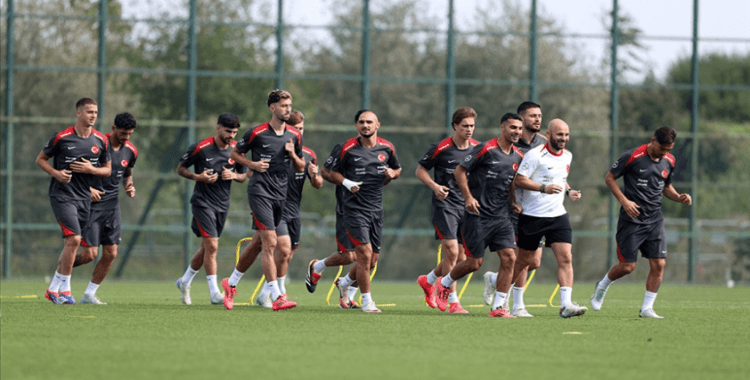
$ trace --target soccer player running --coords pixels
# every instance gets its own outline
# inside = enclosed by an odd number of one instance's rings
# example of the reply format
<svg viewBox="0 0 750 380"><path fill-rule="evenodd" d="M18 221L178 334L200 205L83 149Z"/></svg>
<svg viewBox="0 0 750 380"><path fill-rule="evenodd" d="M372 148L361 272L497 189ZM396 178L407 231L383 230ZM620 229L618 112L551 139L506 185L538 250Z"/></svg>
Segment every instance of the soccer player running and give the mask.
<svg viewBox="0 0 750 380"><path fill-rule="evenodd" d="M98 245L104 246L102 256L96 265L91 279L81 299L81 304L93 304L102 305L107 304L100 300L96 294L97 290L108 273L118 252L118 246L121 241L121 217L118 194L120 181L122 182L126 193L131 198L135 196L136 190L133 181L133 171L138 155L137 148L129 141L137 126L135 118L130 113L121 113L116 116L110 133L105 134L109 147L108 151L111 161L111 173L109 177L95 179L95 185L90 187L91 197L91 213L88 223L84 228L82 236L83 252L75 257L74 267L94 261L97 255Z"/></svg>
<svg viewBox="0 0 750 380"><path fill-rule="evenodd" d="M98 106L92 98L82 98L76 104L76 124L54 134L36 158L36 164L52 177L49 189L50 202L57 221L61 227L64 240L64 246L59 258L57 269L51 282L45 293L45 298L56 304L77 304L71 292L70 282L72 270L78 248L81 244L82 228L86 226L90 216L91 198L90 187L94 185L94 177L110 177L111 167L106 136L93 128L98 114ZM53 165L48 161L54 156Z"/></svg>
<svg viewBox="0 0 750 380"><path fill-rule="evenodd" d="M314 151L303 146L302 150L306 164L305 172L296 172L291 165L288 169L289 182L285 206L282 215L281 222L276 229L278 240L275 257L275 262L277 270L277 284L282 294L286 294L285 282L288 268L294 253L299 246L301 234L301 213L300 208L303 189L307 178L315 189L320 189L323 184L323 179L318 170L317 163L317 157ZM286 123L300 132L300 136L304 134L304 115L299 111L294 111ZM272 308L269 285L267 280L256 301L260 305L267 308Z"/></svg>
<svg viewBox="0 0 750 380"><path fill-rule="evenodd" d="M540 133L542 118L542 111L540 105L530 101L526 101L518 106L517 113L523 118L523 131L521 137L514 145L524 154L534 147L541 145L547 142L547 138ZM510 291L513 298L513 306L511 314L518 317L534 317L526 309L524 304L523 295L527 278L527 273L536 269L540 266L542 253L543 241L540 241L539 248L535 251L533 259L527 267L516 273L517 279ZM484 283L485 287L483 297L486 304L491 305L495 291L497 279L497 273L488 271L484 275ZM515 233L518 237L518 215L512 212L511 216ZM520 200L524 190L516 186L514 194L516 200ZM508 308L511 295L506 298L504 308ZM516 252L518 256L518 249L516 246Z"/></svg>
<svg viewBox="0 0 750 380"><path fill-rule="evenodd" d="M441 262L429 274L419 276L417 280L425 295L425 301L429 307L433 308L437 307L435 292L435 284L441 276L447 275L457 263L466 260L460 232L464 217L464 199L453 175L458 165L462 162L472 148L480 143L472 138L475 127L476 113L471 107L463 107L455 111L452 117L452 126L454 130L454 135L432 144L423 158L419 162L416 172L416 176L433 191L431 213L436 239L440 239L444 256ZM461 305L456 292L456 282L451 285L451 292L449 296L449 312L455 314L469 314ZM434 181L430 176L428 171L434 167Z"/></svg>
<svg viewBox="0 0 750 380"><path fill-rule="evenodd" d="M190 287L193 279L201 267L205 267L211 304L219 304L223 302L223 296L217 282L217 264L216 259L219 239L224 227L229 209L231 185L233 181L244 183L246 168L230 157L230 153L237 144L234 139L240 127L240 122L234 114L224 113L219 116L216 128L216 134L190 146L185 154L181 157L177 171L180 176L196 182L193 195L190 202L193 214L192 229L196 236L202 238L201 246L192 258L190 263L183 276L176 281L176 286L180 290L182 303L191 305ZM195 173L188 170L193 165Z"/></svg>
<svg viewBox="0 0 750 380"><path fill-rule="evenodd" d="M348 238L354 246L357 261L356 272L356 279L362 294L362 311L369 313L380 313L370 293L370 271L375 252L380 252L380 244L384 222L383 201L383 188L386 183L399 177L401 173L401 168L396 155L395 149L391 143L376 136L380 123L374 112L367 110L359 110L355 116L356 128L360 136L349 140L342 145L340 151L335 152L334 157L340 158L332 166L329 175L334 184L343 185L348 191L344 193L344 222ZM349 284L340 284L340 288L346 288Z"/></svg>
<svg viewBox="0 0 750 380"><path fill-rule="evenodd" d="M669 152L674 146L676 131L669 127L660 127L648 143L624 152L611 168L605 178L605 183L621 205L616 234L617 250L619 263L613 266L596 286L590 303L594 310L600 310L609 286L616 280L631 273L635 269L638 249L649 260L650 268L646 283L646 290L639 317L664 319L654 312L653 307L663 275L667 254L663 214L661 213L662 194L671 200L689 206L693 205L691 195L678 193L671 183L676 160ZM616 181L619 177L624 177L624 193L620 188Z"/></svg>
<svg viewBox="0 0 750 380"><path fill-rule="evenodd" d="M272 310L277 311L296 307L296 302L289 300L287 295L280 290L277 283L277 272L274 255L278 242L276 229L281 222L289 181L289 167L293 166L296 173L302 173L305 169L305 162L302 150L303 140L299 131L286 124L291 114L292 97L289 92L282 90L274 90L268 94L267 104L272 114L272 119L247 131L231 153L230 157L254 172L249 181L248 188L248 199L253 218L253 228L257 231L252 243L245 248L231 276L222 280L222 286L224 290L224 306L230 311L233 307L233 299L237 292L236 287L244 273L253 263L257 255L258 244L260 244L261 265L271 293L272 302ZM243 155L252 150L251 159Z"/></svg>
<svg viewBox="0 0 750 380"><path fill-rule="evenodd" d="M501 260L494 304L489 317L515 318L502 306L510 286L516 257L515 250L515 237L510 216L513 199L510 195L512 182L524 154L513 145L521 135L522 119L518 114L507 113L501 117L500 136L485 142L473 148L453 173L456 181L463 195L466 212L464 218L461 233L466 260L456 264L450 272L437 282L437 307L444 311L449 300L452 283L481 268L486 248L496 251Z"/></svg>
<svg viewBox="0 0 750 380"><path fill-rule="evenodd" d="M521 208L518 224L518 248L519 254L515 269L517 275L533 261L541 239L546 238L546 245L552 249L558 263L557 275L560 288L561 307L559 313L560 317L565 318L583 315L587 308L571 301L573 280L572 251L572 230L569 217L563 203L566 193L575 201L581 198L580 191L570 189L567 181L573 154L565 148L569 140L569 126L561 119L555 119L550 122L547 132L547 143L530 150L526 153L514 182L515 186L525 189L519 203ZM520 283L514 277L515 284Z"/></svg>

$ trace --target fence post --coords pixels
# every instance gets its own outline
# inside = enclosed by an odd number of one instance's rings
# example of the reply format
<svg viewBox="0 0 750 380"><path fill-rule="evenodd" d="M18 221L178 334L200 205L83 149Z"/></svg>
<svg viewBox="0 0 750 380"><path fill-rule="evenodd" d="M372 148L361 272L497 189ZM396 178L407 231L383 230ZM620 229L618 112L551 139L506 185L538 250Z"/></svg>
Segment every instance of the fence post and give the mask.
<svg viewBox="0 0 750 380"><path fill-rule="evenodd" d="M197 59L196 26L196 0L190 0L189 31L188 47L189 53L188 67L189 71L187 91L187 113L188 135L186 143L186 147L196 140L195 122L196 116L195 110L196 102L196 67ZM184 248L183 267L189 266L193 245L191 230L191 214L190 201L192 190L191 181L183 181L185 190L184 203L184 237L183 244Z"/></svg>
<svg viewBox="0 0 750 380"><path fill-rule="evenodd" d="M699 150L698 137L697 135L698 131L699 93L698 89L699 81L698 32L699 0L693 0L693 25L692 48L691 71L691 90L692 94L691 115L692 150L691 163L691 185L692 205L689 210L690 233L689 246L688 269L688 282L695 282L695 269L697 264L698 246L700 238L697 234L697 209L696 204L698 196L698 176L699 170L698 166Z"/></svg>
<svg viewBox="0 0 750 380"><path fill-rule="evenodd" d="M3 278L9 279L11 275L10 264L11 266L13 219L13 191L13 150L14 144L13 123L6 120L5 153L6 172L5 185L5 200L4 204L5 216L5 243L3 261ZM14 68L14 21L15 15L14 4L14 0L8 0L7 11L6 38L6 68L5 111L5 116L10 118L13 114L13 90Z"/></svg>
<svg viewBox="0 0 750 380"><path fill-rule="evenodd" d="M369 0L363 0L363 15L362 38L362 63L361 96L361 109L368 109L370 106L370 23Z"/></svg>
<svg viewBox="0 0 750 380"><path fill-rule="evenodd" d="M537 35L538 31L537 16L537 0L531 0L530 44L529 48L530 48L529 64L530 68L529 77L530 84L529 89L529 99L533 102L537 102L537 86L538 74L537 70L538 66L537 57Z"/></svg>
<svg viewBox="0 0 750 380"><path fill-rule="evenodd" d="M97 93L99 129L100 131L107 127L105 103L106 83L106 40L107 18L107 0L100 0L99 5L99 21L98 35L99 39L98 54L98 66L97 70L98 74Z"/></svg>
<svg viewBox="0 0 750 380"><path fill-rule="evenodd" d="M453 134L452 127L452 115L455 105L455 74L456 70L454 46L455 42L454 23L454 0L449 0L449 7L448 18L449 24L447 34L447 64L446 101L446 132L449 137Z"/></svg>
<svg viewBox="0 0 750 380"><path fill-rule="evenodd" d="M617 50L619 43L618 16L618 0L613 0L611 39L611 61L610 114L611 139L610 146L610 163L616 162L619 157L618 136L618 87L617 78L618 74L617 65ZM609 200L608 250L607 269L611 267L615 264L616 251L615 232L619 208L613 195L610 195Z"/></svg>
<svg viewBox="0 0 750 380"><path fill-rule="evenodd" d="M278 0L278 14L277 21L276 40L277 44L276 57L276 77L275 84L277 89L283 89L283 28L284 30L283 21L283 0Z"/></svg>

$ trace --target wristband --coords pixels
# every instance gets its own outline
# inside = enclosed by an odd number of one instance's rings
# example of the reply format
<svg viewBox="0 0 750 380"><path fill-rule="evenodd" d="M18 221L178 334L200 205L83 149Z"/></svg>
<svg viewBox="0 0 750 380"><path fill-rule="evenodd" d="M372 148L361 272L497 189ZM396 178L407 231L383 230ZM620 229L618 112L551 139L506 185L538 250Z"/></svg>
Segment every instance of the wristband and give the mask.
<svg viewBox="0 0 750 380"><path fill-rule="evenodd" d="M570 191L573 189L568 188L570 189L566 189L566 196L569 196L570 195Z"/></svg>
<svg viewBox="0 0 750 380"><path fill-rule="evenodd" d="M361 185L361 182L355 182L348 179L344 179L342 182L343 187L344 186L351 192L352 187Z"/></svg>
<svg viewBox="0 0 750 380"><path fill-rule="evenodd" d="M539 191L542 193L545 193L546 187L546 186L547 185L544 184L540 185Z"/></svg>

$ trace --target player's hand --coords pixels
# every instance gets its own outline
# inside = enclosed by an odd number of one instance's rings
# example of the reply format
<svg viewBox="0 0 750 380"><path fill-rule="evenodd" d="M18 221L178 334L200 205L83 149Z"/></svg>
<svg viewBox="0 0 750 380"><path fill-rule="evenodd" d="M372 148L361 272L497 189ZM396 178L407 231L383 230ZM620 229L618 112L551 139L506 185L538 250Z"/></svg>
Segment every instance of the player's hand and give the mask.
<svg viewBox="0 0 750 380"><path fill-rule="evenodd" d="M260 160L262 161L258 161L252 162L252 166L250 167L253 171L261 173L265 172L269 167L269 162L264 160Z"/></svg>
<svg viewBox="0 0 750 380"><path fill-rule="evenodd" d="M222 168L221 175L221 179L225 181L232 180L236 179L234 178L236 177L234 172L232 172L229 168L223 167Z"/></svg>
<svg viewBox="0 0 750 380"><path fill-rule="evenodd" d="M465 207L467 211L478 214L480 213L479 210L480 206L478 201L475 198L471 197L470 198L465 200Z"/></svg>
<svg viewBox="0 0 750 380"><path fill-rule="evenodd" d="M680 194L679 198L678 199L679 202L688 206L691 206L692 204L692 199L690 195L685 193L686 194Z"/></svg>
<svg viewBox="0 0 750 380"><path fill-rule="evenodd" d="M360 186L361 186L363 182L357 182L346 179L344 179L341 185L348 189L351 193L355 193L360 190Z"/></svg>
<svg viewBox="0 0 750 380"><path fill-rule="evenodd" d="M449 194L449 188L445 186L439 185L438 184L434 190L434 192L436 196L439 200L443 200L446 199Z"/></svg>
<svg viewBox="0 0 750 380"><path fill-rule="evenodd" d="M99 202L101 199L101 197L104 193L104 191L101 191L97 189L90 187L91 198L90 196L90 198L92 203Z"/></svg>
<svg viewBox="0 0 750 380"><path fill-rule="evenodd" d="M626 213L629 217L634 218L638 217L640 215L640 211L637 209L641 208L636 203L629 200L626 200L622 205Z"/></svg>
<svg viewBox="0 0 750 380"><path fill-rule="evenodd" d="M308 174L312 177L318 176L319 170L317 165L311 165L308 165Z"/></svg>
<svg viewBox="0 0 750 380"><path fill-rule="evenodd" d="M577 201L581 199L582 195L580 190L570 190L569 192L569 196L573 201Z"/></svg>
<svg viewBox="0 0 750 380"><path fill-rule="evenodd" d="M556 194L562 192L563 190L562 186L561 186L557 184L550 184L545 187L545 191L543 191L547 194Z"/></svg>
<svg viewBox="0 0 750 380"><path fill-rule="evenodd" d="M512 213L515 215L520 215L520 214L523 210L522 206L521 205L517 203L513 203L511 207L512 207Z"/></svg>
<svg viewBox="0 0 750 380"><path fill-rule="evenodd" d="M125 191L128 196L132 198L135 196L136 190L133 183L127 183L125 187Z"/></svg>
<svg viewBox="0 0 750 380"><path fill-rule="evenodd" d="M201 173L196 176L195 180L201 182L207 183L211 183L215 182L218 178L218 174L216 173L212 174L213 170L214 169L207 169Z"/></svg>
<svg viewBox="0 0 750 380"><path fill-rule="evenodd" d="M70 164L70 167L73 172L80 173L91 173L95 167L91 164L92 163L84 158L80 158L82 159L79 161L75 161Z"/></svg>
<svg viewBox="0 0 750 380"><path fill-rule="evenodd" d="M395 177L395 171L391 168L386 168L384 172L387 178L392 179Z"/></svg>
<svg viewBox="0 0 750 380"><path fill-rule="evenodd" d="M64 184L70 183L72 179L72 173L70 170L64 169L65 170L56 171L54 172L53 177L58 181Z"/></svg>
<svg viewBox="0 0 750 380"><path fill-rule="evenodd" d="M295 147L292 139L291 138L288 140L289 141L285 143L284 148L287 152L291 154L294 153Z"/></svg>

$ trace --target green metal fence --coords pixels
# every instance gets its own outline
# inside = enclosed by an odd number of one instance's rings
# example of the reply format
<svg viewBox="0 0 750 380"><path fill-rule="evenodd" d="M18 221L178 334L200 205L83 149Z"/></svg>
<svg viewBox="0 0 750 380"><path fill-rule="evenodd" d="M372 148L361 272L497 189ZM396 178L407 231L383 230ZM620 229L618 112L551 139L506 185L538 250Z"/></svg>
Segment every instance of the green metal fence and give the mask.
<svg viewBox="0 0 750 380"><path fill-rule="evenodd" d="M609 127L572 129L573 139L583 142L575 150L577 159L588 160L614 162L623 151L648 140L650 134L642 129L620 127L621 91L647 91L654 88L654 84L635 84L623 80L618 68L621 33L617 0L613 0L610 34L580 35L540 30L537 14L537 0L529 0L528 30L459 30L454 26L455 0L448 0L447 29L409 28L378 25L373 19L370 0L361 1L360 25L346 24L324 26L292 25L284 22L284 0L276 1L276 23L228 21L199 17L199 0L187 0L188 17L177 19L140 18L126 19L109 16L112 2L102 0L86 12L53 14L16 10L17 1L8 0L2 14L5 23L3 71L3 167L1 171L3 188L3 278L10 278L13 256L28 257L26 234L38 233L52 235L59 228L53 223L45 223L19 216L19 210L32 209L22 191L33 185L44 187L48 178L37 169L19 161L33 159L19 154L19 146L31 145L38 151L47 135L72 120L66 115L18 114L16 105L28 95L13 82L20 74L51 73L96 77L96 96L100 109L98 128L103 129L112 117L110 103L120 93L111 89L111 79L131 76L181 78L185 80L185 105L171 104L185 110L180 120L163 120L147 114L139 115L139 135L154 131L170 130L169 150L147 160L161 164L136 170L136 180L149 184L150 194L148 201L139 203L124 217L125 242L130 237L128 252L138 243L148 245L148 237L138 234L177 233L182 237L180 256L184 266L195 247L190 227L190 199L192 183L180 181L173 172L177 162L174 155L199 137L198 133L211 133L212 122L196 115L198 81L207 78L224 78L231 81L270 80L276 88L302 87L310 83L324 89L327 83L345 83L349 86L359 86L359 108L371 108L374 89L402 85L432 93L431 89L442 89L441 120L440 128L415 121L407 125L384 126L380 133L395 142L405 169L404 178L394 183L399 197L394 201L392 227L385 232L395 246L415 250L433 245L429 223L420 204L429 194L409 172L427 145L444 133L451 133L450 118L456 106L471 105L478 100L466 95L471 89L490 88L493 92L520 91L522 98L508 100L508 105L527 100L538 101L553 91L565 92L583 88L609 92L608 109L595 112L599 121L605 116ZM689 114L689 130L679 129L678 137L689 156L678 156L678 160L690 161L676 187L692 194L694 203L701 204L703 192L724 191L746 192L750 185L750 179L742 178L720 182L699 176L701 142L710 143L715 139L736 139L740 147L750 142L747 120L723 132L700 128L700 94L707 92L748 94L750 86L739 84L704 84L699 81L699 41L748 44L750 39L724 38L701 38L698 34L698 0L693 0L692 37L642 37L668 41L689 41L692 45L690 83L662 83L658 87L675 93L690 91L690 103L681 110ZM15 45L25 38L15 33L20 22L38 22L51 20L96 26L98 38L96 66L80 66L16 63ZM122 25L171 25L186 29L187 36L184 51L187 66L151 68L120 65L109 60L107 34ZM198 36L201 28L218 26L274 32L264 43L275 45L274 71L199 69ZM373 67L373 35L386 37L390 33L421 33L444 42L444 76L417 76L381 75L386 69ZM593 38L608 42L610 47L609 78L596 81L567 81L540 77L540 65L548 64L540 56L539 45L549 39ZM361 36L359 72L313 72L293 67L290 61L300 56L300 51L290 52L289 31L345 30L353 36ZM473 77L457 73L457 65L467 62L457 52L469 38L514 38L528 42L526 78ZM687 219L687 224L675 229L677 236L690 240L684 245L687 251L686 275L674 275L673 280L696 282L699 267L700 241L720 235L730 239L749 239L747 216L750 211L740 204L731 218L737 222L718 232L701 230L701 220L713 221L712 213L699 214L699 207L690 207L687 211L668 208L665 213L676 220ZM597 273L615 261L614 235L619 206L603 185L605 162L594 177L576 178L588 192L608 201L602 227L575 228L576 239L604 239L607 253L600 252L601 263L591 270ZM324 157L336 139L343 139L352 128L337 120L320 117L309 126L309 132L318 135L306 140L317 144L318 155ZM182 199L180 223L148 222L163 192L176 191ZM307 224L306 235L322 247L330 236L331 227ZM248 233L247 220L238 213L238 222L228 230L239 235ZM422 243L410 246L398 242L407 236L418 237ZM46 133L33 139L27 131L35 126ZM242 191L234 190L233 199L243 203ZM598 251L604 245L600 243L581 246ZM585 206L573 205L568 207L572 215ZM488 129L478 134L488 139L494 133ZM21 273L47 270L26 268ZM353 108L342 111L348 115L357 111ZM265 94L270 88L261 88L258 92ZM608 152L588 148L605 147ZM252 122L243 120L243 129ZM326 201L332 210L331 196ZM716 281L715 276L704 281Z"/></svg>

